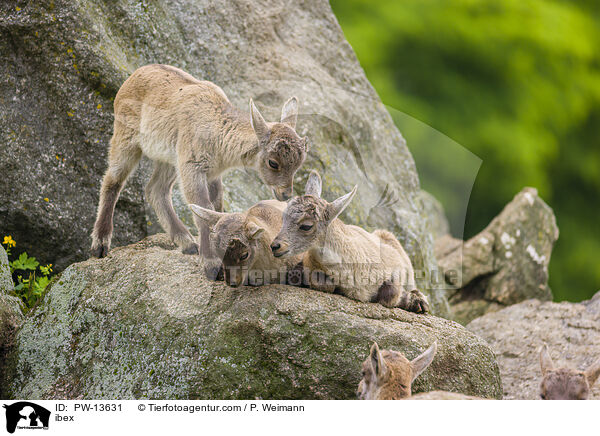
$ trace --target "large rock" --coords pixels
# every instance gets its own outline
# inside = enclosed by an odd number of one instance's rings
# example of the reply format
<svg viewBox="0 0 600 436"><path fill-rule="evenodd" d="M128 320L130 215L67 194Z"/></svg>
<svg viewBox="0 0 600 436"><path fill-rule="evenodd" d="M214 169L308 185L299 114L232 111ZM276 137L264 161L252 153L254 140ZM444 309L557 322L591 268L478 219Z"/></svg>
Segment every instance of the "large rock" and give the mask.
<svg viewBox="0 0 600 436"><path fill-rule="evenodd" d="M331 199L359 184L359 194L343 216L349 221L369 228L382 227L393 230L404 244L421 278L434 266L432 240L425 227L415 166L404 140L365 75L345 38L326 0L295 2L280 0L258 3L247 0L157 0L141 3L137 1L44 0L22 4L19 10L6 1L0 5L0 141L6 145L0 149L0 198L8 199L0 205L2 231L10 231L29 254L63 268L72 262L86 258L102 174L106 167L107 146L112 130L112 101L120 85L136 68L149 63L172 64L221 86L236 106L246 109L252 96L268 120L277 120L282 103L293 94L300 98L299 132L310 137L312 147L304 168L298 174L296 187L302 187L311 168L319 169L324 179L325 198ZM151 164L143 161L141 171L131 178L116 208L114 245L128 244L160 229L144 198L143 188ZM242 210L270 195L254 174L236 170L225 178L227 209ZM448 311L443 293L430 294L434 311L443 315ZM192 221L178 193L176 207L189 225Z"/></svg>
<svg viewBox="0 0 600 436"><path fill-rule="evenodd" d="M4 247L0 244L0 294L4 295L10 293L14 288L8 257Z"/></svg>
<svg viewBox="0 0 600 436"><path fill-rule="evenodd" d="M494 313L489 313L469 323L467 328L486 340L495 352L500 367L505 399L539 399L539 385L541 378L539 359L539 349L543 343L548 344L555 365L584 370L600 357L600 291L591 300L580 303L555 302L543 302L533 299L517 304ZM590 398L600 399L600 383L596 383L591 392Z"/></svg>
<svg viewBox="0 0 600 436"><path fill-rule="evenodd" d="M450 234L450 225L445 213L443 206L439 200L427 191L421 190L419 194L419 198L421 202L427 222L429 226L429 230L435 240Z"/></svg>
<svg viewBox="0 0 600 436"><path fill-rule="evenodd" d="M464 324L481 315L532 298L549 301L553 296L548 285L548 267L553 246L558 237L558 229L553 211L538 195L534 188L524 188L483 231L465 242L446 235L436 240L435 251L439 264L445 275L445 282L454 289L449 289L449 299L454 319Z"/></svg>
<svg viewBox="0 0 600 436"><path fill-rule="evenodd" d="M0 398L6 398L4 388L7 384L4 370L6 357L12 349L14 342L14 337L17 330L23 319L23 303L16 297L9 295L13 290L13 286L8 259L5 249L0 244Z"/></svg>
<svg viewBox="0 0 600 436"><path fill-rule="evenodd" d="M370 303L360 303L341 296L286 286L243 287L235 289L205 281L200 258L175 252L165 235L155 235L134 245L115 249L105 260L90 260L69 266L51 288L44 301L26 320L17 337L17 345L9 362L11 395L20 398L64 398L247 399L251 398L292 399L353 399L361 376L360 368L374 340L384 347L404 352L408 358L414 358L434 341L438 340L438 351L432 365L416 380L415 392L439 389L487 397L498 397L502 391L497 365L488 344L455 322L429 315L419 315Z"/></svg>

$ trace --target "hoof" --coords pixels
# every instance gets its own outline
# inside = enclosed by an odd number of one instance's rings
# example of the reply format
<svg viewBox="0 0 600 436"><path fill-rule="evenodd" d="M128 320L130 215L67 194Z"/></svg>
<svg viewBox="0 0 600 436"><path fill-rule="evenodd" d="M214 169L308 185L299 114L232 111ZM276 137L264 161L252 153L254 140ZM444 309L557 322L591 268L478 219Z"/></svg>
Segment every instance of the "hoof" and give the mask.
<svg viewBox="0 0 600 436"><path fill-rule="evenodd" d="M194 255L198 255L199 253L199 248L198 244L194 243L192 243L182 248L181 250L183 254Z"/></svg>
<svg viewBox="0 0 600 436"><path fill-rule="evenodd" d="M224 281L224 273L222 265L218 265L214 264L216 265L209 265L205 267L205 274L208 280L215 281Z"/></svg>
<svg viewBox="0 0 600 436"><path fill-rule="evenodd" d="M428 302L426 296L422 294L419 290L414 290L410 292L413 299L413 304L414 312L419 313L426 313L430 310Z"/></svg>
<svg viewBox="0 0 600 436"><path fill-rule="evenodd" d="M108 244L100 244L96 246L92 245L90 252L91 257L96 258L103 258L107 256L109 252L110 248Z"/></svg>

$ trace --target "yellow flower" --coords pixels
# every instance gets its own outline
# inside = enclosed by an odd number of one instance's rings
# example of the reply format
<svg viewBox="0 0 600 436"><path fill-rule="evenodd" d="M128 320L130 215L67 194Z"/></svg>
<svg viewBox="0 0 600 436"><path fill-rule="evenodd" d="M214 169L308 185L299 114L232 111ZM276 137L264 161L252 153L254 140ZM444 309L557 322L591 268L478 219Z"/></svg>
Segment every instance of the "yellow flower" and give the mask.
<svg viewBox="0 0 600 436"><path fill-rule="evenodd" d="M16 246L16 242L14 241L10 235L4 237L3 244L9 246L7 247L12 247Z"/></svg>
<svg viewBox="0 0 600 436"><path fill-rule="evenodd" d="M48 199L47 197L43 199L45 202L49 202L49 197Z"/></svg>

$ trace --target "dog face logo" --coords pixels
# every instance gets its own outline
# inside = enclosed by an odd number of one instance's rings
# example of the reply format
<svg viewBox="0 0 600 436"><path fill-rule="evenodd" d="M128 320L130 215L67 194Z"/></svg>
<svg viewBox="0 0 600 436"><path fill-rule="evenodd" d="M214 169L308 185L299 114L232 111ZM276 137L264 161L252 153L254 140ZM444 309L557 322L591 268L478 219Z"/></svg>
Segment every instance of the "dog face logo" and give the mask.
<svg viewBox="0 0 600 436"><path fill-rule="evenodd" d="M3 406L6 410L6 428L9 433L14 433L17 427L27 429L48 429L50 416L50 411L34 403L23 401Z"/></svg>

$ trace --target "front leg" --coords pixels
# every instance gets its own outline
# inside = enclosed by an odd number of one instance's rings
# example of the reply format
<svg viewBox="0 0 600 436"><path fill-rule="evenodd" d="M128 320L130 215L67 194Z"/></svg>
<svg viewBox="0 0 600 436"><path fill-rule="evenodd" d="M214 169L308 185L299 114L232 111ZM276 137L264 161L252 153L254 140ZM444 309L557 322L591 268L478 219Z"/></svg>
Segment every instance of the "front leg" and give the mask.
<svg viewBox="0 0 600 436"><path fill-rule="evenodd" d="M188 160L181 158L179 162L179 170L183 193L188 204L195 204L208 209L214 209L209 197L208 184L206 170L205 166L194 160ZM211 257L209 242L209 235L210 229L199 217L193 214L194 222L198 231L198 239L200 243L199 250L197 244L192 244L196 247L182 247L182 251L187 254L193 254L193 248L207 260Z"/></svg>
<svg viewBox="0 0 600 436"><path fill-rule="evenodd" d="M209 194L209 198L213 206L215 211L222 212L223 210L223 188L221 176L216 179L211 181L208 186Z"/></svg>
<svg viewBox="0 0 600 436"><path fill-rule="evenodd" d="M303 283L307 284L309 288L323 292L334 293L338 287L334 280L325 273L319 266L314 264L309 257L305 256L303 260Z"/></svg>

